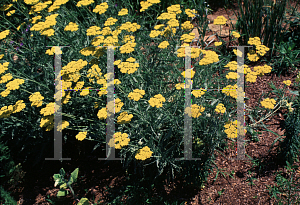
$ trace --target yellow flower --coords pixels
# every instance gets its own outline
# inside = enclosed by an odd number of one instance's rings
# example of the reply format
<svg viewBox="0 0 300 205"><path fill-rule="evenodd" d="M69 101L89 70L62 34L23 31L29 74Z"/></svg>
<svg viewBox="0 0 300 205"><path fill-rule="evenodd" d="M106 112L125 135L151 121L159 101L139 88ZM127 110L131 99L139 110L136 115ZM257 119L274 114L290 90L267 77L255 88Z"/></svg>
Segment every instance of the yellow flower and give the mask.
<svg viewBox="0 0 300 205"><path fill-rule="evenodd" d="M67 31L73 31L71 32L76 31L78 30L78 25L76 23L70 22L65 28L64 30Z"/></svg>
<svg viewBox="0 0 300 205"><path fill-rule="evenodd" d="M189 30L194 28L194 26L189 22L191 21L185 21L181 26L183 30Z"/></svg>
<svg viewBox="0 0 300 205"><path fill-rule="evenodd" d="M240 34L238 32L234 31L231 33L235 38L239 38L240 36Z"/></svg>
<svg viewBox="0 0 300 205"><path fill-rule="evenodd" d="M84 140L86 138L87 132L87 131L83 132L79 132L76 136L76 140L77 139L80 141Z"/></svg>
<svg viewBox="0 0 300 205"><path fill-rule="evenodd" d="M2 59L4 55L5 54L1 54L0 57L0 59Z"/></svg>
<svg viewBox="0 0 300 205"><path fill-rule="evenodd" d="M163 105L161 104L167 100L160 94L159 94L157 95L156 95L148 101L151 106L154 107L156 106L158 108L162 107Z"/></svg>
<svg viewBox="0 0 300 205"><path fill-rule="evenodd" d="M233 51L235 55L239 56L237 57L242 57L242 52L240 50L234 49Z"/></svg>
<svg viewBox="0 0 300 205"><path fill-rule="evenodd" d="M226 109L224 106L225 105L221 103L217 105L215 111L218 113L225 113Z"/></svg>
<svg viewBox="0 0 300 205"><path fill-rule="evenodd" d="M8 89L5 90L0 93L0 94L2 97L6 97L10 94L10 90Z"/></svg>
<svg viewBox="0 0 300 205"><path fill-rule="evenodd" d="M190 106L192 107L188 107L185 109L185 113L189 115L188 116L195 118L197 118L202 115L202 113L205 109L205 107L200 106L202 105L198 106L197 104L193 104L193 105Z"/></svg>
<svg viewBox="0 0 300 205"><path fill-rule="evenodd" d="M118 16L123 16L128 14L128 9L123 8L120 12L119 10Z"/></svg>
<svg viewBox="0 0 300 205"><path fill-rule="evenodd" d="M95 0L82 0L78 2L76 6L79 7L83 6L87 6L95 2L93 1Z"/></svg>
<svg viewBox="0 0 300 205"><path fill-rule="evenodd" d="M188 17L194 18L192 17L195 17L195 14L197 14L197 12L194 8L193 10L189 9L185 9L185 13L189 16Z"/></svg>
<svg viewBox="0 0 300 205"><path fill-rule="evenodd" d="M134 91L129 93L128 96L129 99L137 101L141 99L143 96L144 94L145 96L145 92L144 90L136 89Z"/></svg>
<svg viewBox="0 0 300 205"><path fill-rule="evenodd" d="M219 46L222 45L222 42L215 42L214 44L215 46Z"/></svg>
<svg viewBox="0 0 300 205"><path fill-rule="evenodd" d="M255 46L260 45L261 45L261 41L259 37L255 37L253 38L249 38L248 44L251 45L257 45Z"/></svg>
<svg viewBox="0 0 300 205"><path fill-rule="evenodd" d="M113 138L110 140L108 145L111 147L114 147L114 145L116 149L120 149L124 146L127 146L129 144L130 140L128 137L128 135L129 134L125 133L118 132L114 134L114 138Z"/></svg>
<svg viewBox="0 0 300 205"><path fill-rule="evenodd" d="M13 4L8 4L4 5L4 6L0 8L0 11L4 11L8 10L12 5L13 7Z"/></svg>
<svg viewBox="0 0 300 205"><path fill-rule="evenodd" d="M214 23L212 24L217 25L225 25L227 20L224 16L220 15L222 16L218 16L215 20L214 18Z"/></svg>
<svg viewBox="0 0 300 205"><path fill-rule="evenodd" d="M44 115L45 116L51 115L54 114L55 111L53 110L55 109L54 106L55 103L53 102L49 103L48 103L45 108L41 109L40 114Z"/></svg>
<svg viewBox="0 0 300 205"><path fill-rule="evenodd" d="M253 62L258 61L259 58L257 54L255 53L253 54L247 53L247 56L249 60Z"/></svg>
<svg viewBox="0 0 300 205"><path fill-rule="evenodd" d="M288 86L292 85L291 84L291 81L289 80L284 81L282 82Z"/></svg>
<svg viewBox="0 0 300 205"><path fill-rule="evenodd" d="M4 75L3 75L0 80L0 84L3 83L5 83L9 81L13 78L11 74L12 73L8 73Z"/></svg>
<svg viewBox="0 0 300 205"><path fill-rule="evenodd" d="M153 5L153 4L147 1L141 1L140 3L141 7L140 12L142 12L146 10L152 5Z"/></svg>
<svg viewBox="0 0 300 205"><path fill-rule="evenodd" d="M10 11L5 15L10 16L15 13L16 10L12 10Z"/></svg>
<svg viewBox="0 0 300 205"><path fill-rule="evenodd" d="M139 160L145 160L151 157L153 153L148 146L147 146L143 147L144 148L138 150L137 154L135 156L136 159Z"/></svg>
<svg viewBox="0 0 300 205"><path fill-rule="evenodd" d="M13 113L16 113L22 111L26 106L26 104L22 101L24 100L19 100L19 102L18 100L14 106L14 110Z"/></svg>
<svg viewBox="0 0 300 205"><path fill-rule="evenodd" d="M125 111L124 113L123 111L117 119L117 123L120 124L129 123L133 117L133 116L131 113L130 115Z"/></svg>
<svg viewBox="0 0 300 205"><path fill-rule="evenodd" d="M103 2L105 3L101 3L100 5L97 5L93 11L95 13L102 14L106 12L108 8L108 6L107 2Z"/></svg>
<svg viewBox="0 0 300 205"><path fill-rule="evenodd" d="M206 93L204 92L208 90L193 90L192 93L196 98L200 97Z"/></svg>
<svg viewBox="0 0 300 205"><path fill-rule="evenodd" d="M168 48L166 47L169 45L168 41L164 41L162 42L157 46L162 49Z"/></svg>
<svg viewBox="0 0 300 205"><path fill-rule="evenodd" d="M62 130L69 126L69 122L64 120L63 119L62 124L60 127L59 125L57 131L61 132Z"/></svg>
<svg viewBox="0 0 300 205"><path fill-rule="evenodd" d="M6 30L0 33L0 40L4 39L5 38L6 38L10 31L8 30Z"/></svg>
<svg viewBox="0 0 300 205"><path fill-rule="evenodd" d="M38 3L40 1L38 0L24 0L24 3L29 5L33 5Z"/></svg>
<svg viewBox="0 0 300 205"><path fill-rule="evenodd" d="M271 109L273 109L275 104L276 104L276 101L273 99L266 98L265 100L261 101L261 105L266 108Z"/></svg>
<svg viewBox="0 0 300 205"><path fill-rule="evenodd" d="M29 96L29 101L32 102L31 106L35 106L38 107L42 106L42 100L45 98L39 93L41 92L37 92L33 93L33 94Z"/></svg>

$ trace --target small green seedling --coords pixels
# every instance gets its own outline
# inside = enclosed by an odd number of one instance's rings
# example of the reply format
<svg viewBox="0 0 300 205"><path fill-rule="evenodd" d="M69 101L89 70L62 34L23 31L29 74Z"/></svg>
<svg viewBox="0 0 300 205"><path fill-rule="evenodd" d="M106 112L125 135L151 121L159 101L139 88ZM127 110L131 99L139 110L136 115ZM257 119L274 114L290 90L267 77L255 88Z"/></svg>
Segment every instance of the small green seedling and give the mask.
<svg viewBox="0 0 300 205"><path fill-rule="evenodd" d="M69 180L67 180L63 177L65 177L65 172L63 168L61 168L59 172L59 174L54 174L53 177L55 182L54 187L60 186L59 187L60 189L57 194L57 197L63 197L69 194L68 190L66 189L68 188L70 189L74 197L75 197L74 192L71 186L71 184L77 180L79 168L77 168L72 172L70 177Z"/></svg>

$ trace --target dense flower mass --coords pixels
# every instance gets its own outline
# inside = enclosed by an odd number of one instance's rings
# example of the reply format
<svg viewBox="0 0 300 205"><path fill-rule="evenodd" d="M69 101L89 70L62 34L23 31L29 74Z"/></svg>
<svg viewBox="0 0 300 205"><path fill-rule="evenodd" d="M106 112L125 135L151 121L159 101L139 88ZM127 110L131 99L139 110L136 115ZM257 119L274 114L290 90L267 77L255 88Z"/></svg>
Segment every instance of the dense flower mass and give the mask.
<svg viewBox="0 0 300 205"><path fill-rule="evenodd" d="M223 16L219 16L214 20L213 24L216 25L225 25L227 21L227 19Z"/></svg>
<svg viewBox="0 0 300 205"><path fill-rule="evenodd" d="M261 105L266 108L269 109L273 109L276 103L277 102L273 99L267 98L265 100L261 101Z"/></svg>
<svg viewBox="0 0 300 205"><path fill-rule="evenodd" d="M123 147L128 145L130 141L129 137L128 139L128 135L129 134L125 133L118 132L114 134L114 138L111 139L108 144L111 147L115 147L115 149L121 149Z"/></svg>
<svg viewBox="0 0 300 205"><path fill-rule="evenodd" d="M146 146L144 147L138 151L138 152L135 156L136 159L139 160L145 160L151 157L153 153L148 146Z"/></svg>

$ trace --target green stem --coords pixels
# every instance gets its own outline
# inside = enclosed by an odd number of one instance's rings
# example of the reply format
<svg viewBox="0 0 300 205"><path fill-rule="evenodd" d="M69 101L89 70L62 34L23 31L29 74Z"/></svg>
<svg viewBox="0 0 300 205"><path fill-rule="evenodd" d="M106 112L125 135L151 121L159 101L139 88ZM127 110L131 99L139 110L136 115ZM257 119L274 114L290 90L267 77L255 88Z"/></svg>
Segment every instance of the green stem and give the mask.
<svg viewBox="0 0 300 205"><path fill-rule="evenodd" d="M11 76L16 77L26 80L31 81L37 83L37 84L45 87L49 90L50 90L49 87L46 86L42 84L37 82L38 81L31 80L27 78L24 78L20 76L14 75Z"/></svg>

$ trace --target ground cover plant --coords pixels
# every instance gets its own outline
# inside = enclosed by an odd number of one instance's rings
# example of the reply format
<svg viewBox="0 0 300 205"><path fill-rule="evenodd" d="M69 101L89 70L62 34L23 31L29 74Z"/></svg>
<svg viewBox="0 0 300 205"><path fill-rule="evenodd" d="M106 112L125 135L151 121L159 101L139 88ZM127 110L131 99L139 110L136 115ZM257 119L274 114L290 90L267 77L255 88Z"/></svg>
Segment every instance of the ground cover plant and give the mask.
<svg viewBox="0 0 300 205"><path fill-rule="evenodd" d="M295 50L291 38L288 45L278 33L264 29L267 34L259 35L260 27L254 32L240 22L236 29L230 31L230 37L227 42L219 35L214 45L203 42L209 22L206 17L208 10L204 1L173 4L169 6L163 3L165 11L160 11L161 2L157 0L140 1L138 5L118 1L68 0L44 1L39 0L1 1L1 48L0 71L1 79L0 92L1 142L5 142L12 152L19 153L23 162L37 168L45 163L45 158L53 157L54 129L62 130L64 144L78 145L90 140L94 147L90 152L103 148L102 154L106 154L106 145L116 148L116 156L124 159L122 165L129 177L125 185L121 190L109 189L110 194L108 201L114 204L143 204L147 203L160 204L166 202L163 194L155 197L153 189L159 189L178 176L185 179L184 186L203 187L211 170L215 168L219 170L220 175L226 176L214 163L216 157L215 152L221 152L228 148L227 143L236 141L238 124L236 111L237 97L237 78L243 77L237 74L237 57L242 53L231 46L242 42L253 48L245 49L244 76L246 86L272 71L272 64L265 55L277 48L270 48L270 35L276 33L281 44L277 49L284 55L281 62L297 67L299 50ZM255 138L255 126L259 125L267 129L263 121L274 114L279 108L287 108L289 112L287 136L281 143L279 150L281 161L288 161L291 165L299 156L298 129L294 130L299 123L299 108L296 100L286 97L282 91L292 86L299 88L299 78L294 82L287 80L283 89L278 88L271 84L275 98L269 98L271 92L261 94L259 107L247 107L251 124L246 123L244 132ZM175 160L183 157L185 152L184 121L186 114L192 117L192 156L201 160ZM114 101L107 102L108 80L112 78L108 73L108 54L109 46L114 46ZM62 107L56 107L54 99L60 94L55 92L55 68L54 59L59 53L61 57ZM193 45L195 34L191 32L194 27L191 22L194 17L198 19L200 39L197 43L198 47L191 47L191 69L185 70L187 46ZM113 139L107 142L107 118L112 114L110 110L114 110L115 135ZM59 180L66 173L62 168L59 176L54 174L54 180L58 181L62 193L73 181ZM60 127L54 127L54 114L57 109L62 109L63 120ZM185 107L185 86L190 86L194 89L191 93L191 107ZM227 20L224 16L218 16L211 24L220 26L220 33ZM76 195L70 186L72 194L79 204L86 204L88 199ZM187 72L191 77L191 81L185 81ZM5 200L10 197L6 194L0 194ZM67 203L58 200L50 203ZM274 8L280 8L280 1ZM219 192L220 197L224 190Z"/></svg>

